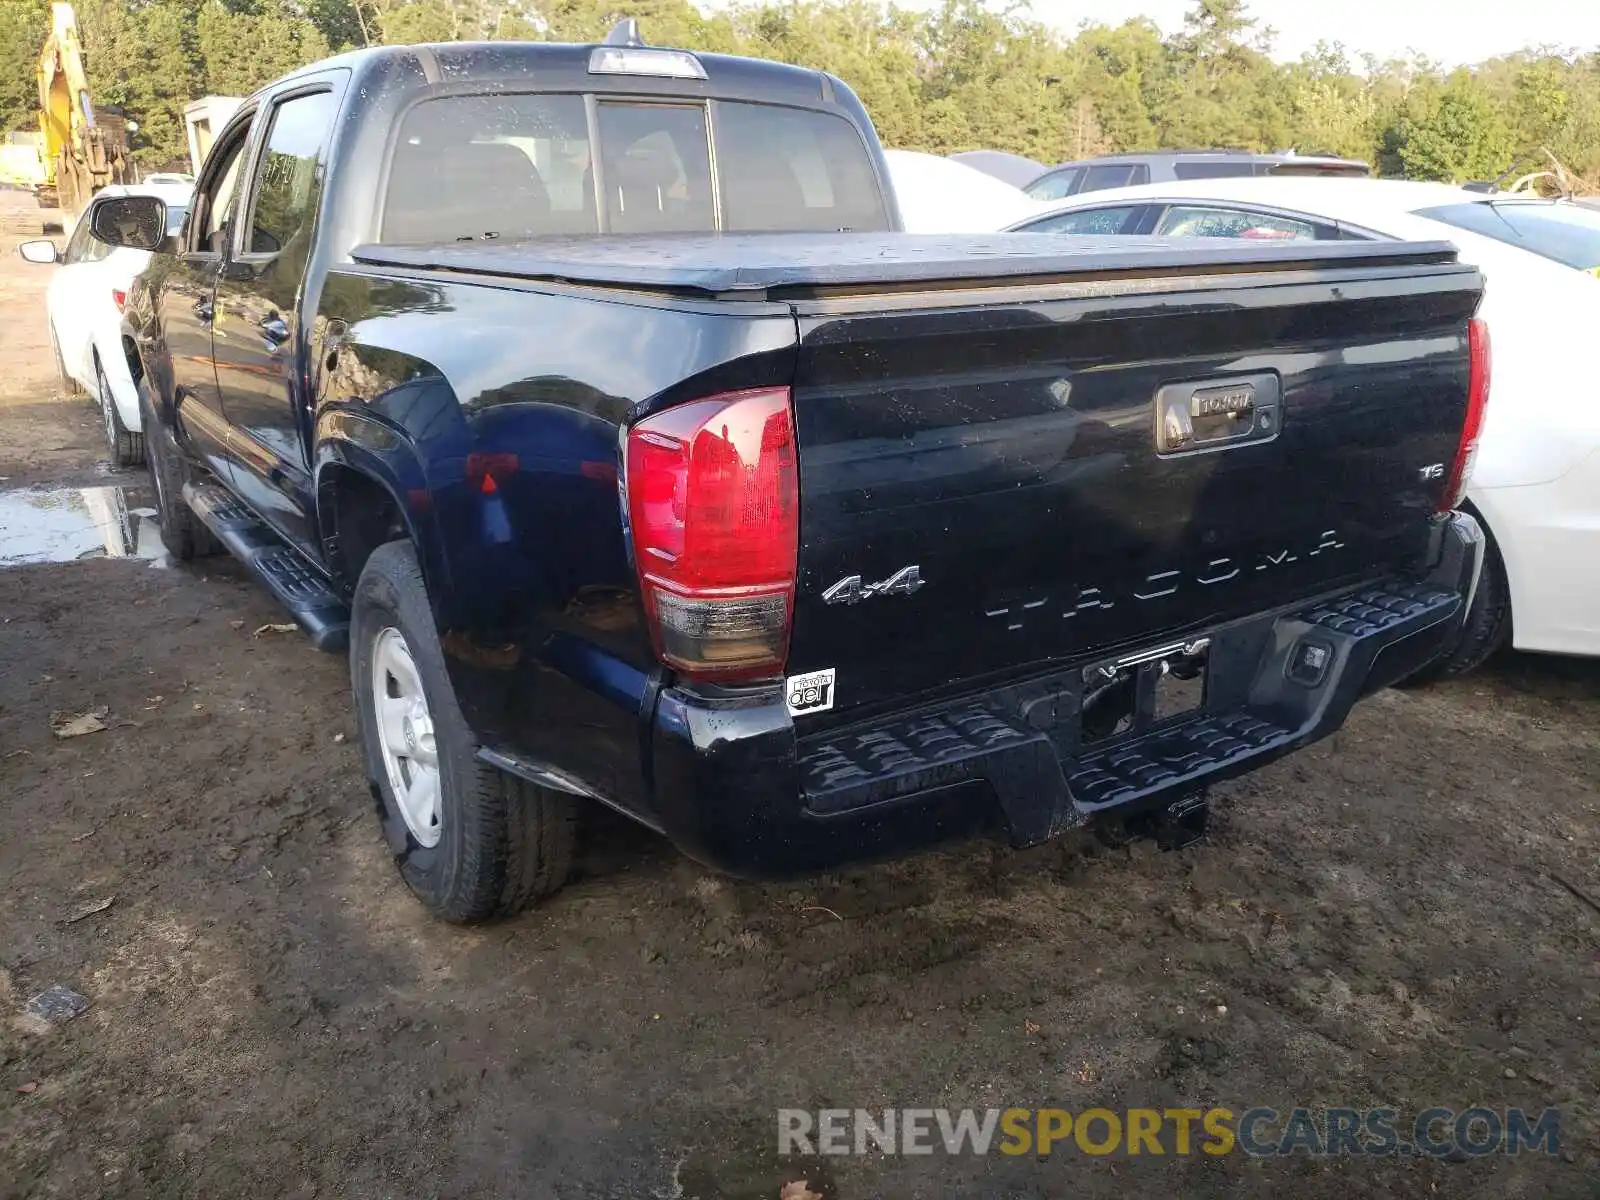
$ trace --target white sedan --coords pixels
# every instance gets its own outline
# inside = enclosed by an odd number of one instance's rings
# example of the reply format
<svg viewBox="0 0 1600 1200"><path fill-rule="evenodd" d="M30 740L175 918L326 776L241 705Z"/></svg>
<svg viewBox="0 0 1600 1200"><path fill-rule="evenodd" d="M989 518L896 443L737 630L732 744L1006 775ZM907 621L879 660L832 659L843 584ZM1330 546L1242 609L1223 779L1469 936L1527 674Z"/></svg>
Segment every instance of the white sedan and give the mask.
<svg viewBox="0 0 1600 1200"><path fill-rule="evenodd" d="M1053 204L1047 213L1018 221L996 211L994 228L1079 235L1142 234L1299 240L1366 239L1448 240L1486 275L1487 288L1480 314L1489 325L1492 356L1490 396L1466 503L1490 536L1490 551L1461 645L1431 674L1454 675L1474 668L1506 641L1524 651L1600 656L1600 361L1600 211L1568 203L1471 192L1444 185L1344 178L1240 178L1190 181L1096 192Z"/></svg>
<svg viewBox="0 0 1600 1200"><path fill-rule="evenodd" d="M122 348L121 317L128 287L150 260L150 252L111 246L93 237L91 224L94 212L105 200L128 195L156 195L167 204L169 235L180 229L192 195L192 185L149 184L113 185L95 194L62 250L49 240L24 242L18 250L28 262L59 264L47 287L46 301L50 335L62 384L72 393L85 391L99 404L113 460L120 466L143 462L143 442L136 389Z"/></svg>

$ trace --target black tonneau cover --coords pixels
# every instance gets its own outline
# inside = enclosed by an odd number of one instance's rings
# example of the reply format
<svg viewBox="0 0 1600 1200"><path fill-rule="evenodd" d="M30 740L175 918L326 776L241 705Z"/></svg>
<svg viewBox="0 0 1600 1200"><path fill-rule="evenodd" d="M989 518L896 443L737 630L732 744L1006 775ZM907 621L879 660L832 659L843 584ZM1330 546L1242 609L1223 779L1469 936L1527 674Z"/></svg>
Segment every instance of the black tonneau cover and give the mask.
<svg viewBox="0 0 1600 1200"><path fill-rule="evenodd" d="M1378 267L1418 267L1456 263L1456 249L1448 242L1320 241L1273 242L1252 240L1139 237L1067 237L1043 234L933 235L894 233L796 233L786 234L553 236L519 241L484 241L427 245L362 245L351 251L355 262L377 266L436 270L534 280L716 294L828 288L893 287L1033 278L1193 272L1219 268L1227 272Z"/></svg>

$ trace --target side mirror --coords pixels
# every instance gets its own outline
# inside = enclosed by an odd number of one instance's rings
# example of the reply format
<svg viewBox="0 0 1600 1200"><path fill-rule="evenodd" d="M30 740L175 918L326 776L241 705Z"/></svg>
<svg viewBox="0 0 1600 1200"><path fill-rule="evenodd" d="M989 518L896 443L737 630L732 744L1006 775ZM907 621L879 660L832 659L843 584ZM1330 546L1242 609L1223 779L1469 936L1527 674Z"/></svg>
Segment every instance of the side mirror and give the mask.
<svg viewBox="0 0 1600 1200"><path fill-rule="evenodd" d="M20 255L27 262L38 264L52 264L59 261L60 255L55 243L48 240L31 240L19 244L17 248Z"/></svg>
<svg viewBox="0 0 1600 1200"><path fill-rule="evenodd" d="M91 230L95 238L109 245L151 251L159 249L166 236L166 204L158 198L150 196L128 196L98 201L91 219Z"/></svg>

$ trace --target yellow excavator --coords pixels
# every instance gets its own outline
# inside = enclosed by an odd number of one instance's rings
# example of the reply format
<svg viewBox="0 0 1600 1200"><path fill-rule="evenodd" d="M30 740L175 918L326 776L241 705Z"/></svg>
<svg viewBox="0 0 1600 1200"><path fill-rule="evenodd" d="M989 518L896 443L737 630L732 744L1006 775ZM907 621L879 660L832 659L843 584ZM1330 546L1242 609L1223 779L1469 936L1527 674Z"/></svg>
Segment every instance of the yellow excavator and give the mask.
<svg viewBox="0 0 1600 1200"><path fill-rule="evenodd" d="M71 215L82 211L95 191L110 184L134 181L135 176L126 123L120 112L92 104L76 15L71 3L53 3L51 31L41 51L36 70L46 179L38 192L41 207L59 207Z"/></svg>

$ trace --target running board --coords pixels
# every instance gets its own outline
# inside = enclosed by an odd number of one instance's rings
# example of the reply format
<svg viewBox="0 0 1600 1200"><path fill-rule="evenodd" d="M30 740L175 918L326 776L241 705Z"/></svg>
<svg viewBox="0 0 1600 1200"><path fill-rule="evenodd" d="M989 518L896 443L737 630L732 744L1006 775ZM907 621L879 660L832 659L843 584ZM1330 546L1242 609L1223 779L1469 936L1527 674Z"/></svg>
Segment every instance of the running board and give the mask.
<svg viewBox="0 0 1600 1200"><path fill-rule="evenodd" d="M212 532L230 553L237 557L276 598L287 609L318 649L339 654L347 647L350 616L348 607L335 595L322 573L225 489L216 485L187 483L182 496L198 519Z"/></svg>

